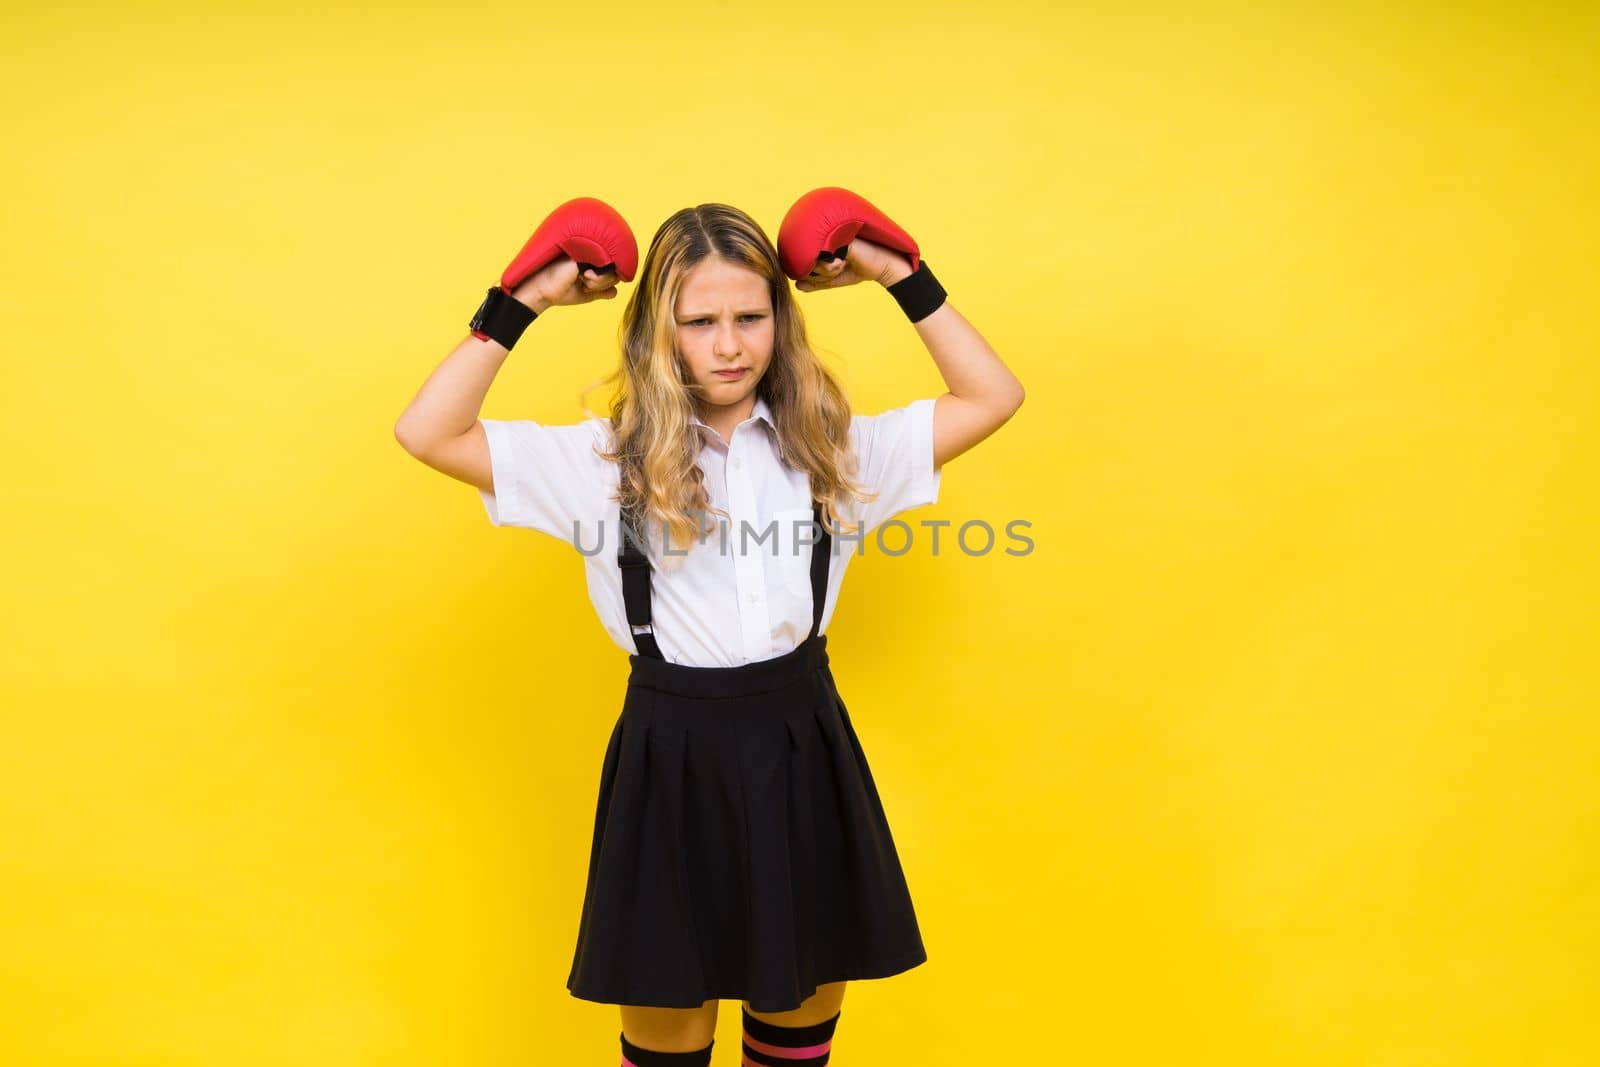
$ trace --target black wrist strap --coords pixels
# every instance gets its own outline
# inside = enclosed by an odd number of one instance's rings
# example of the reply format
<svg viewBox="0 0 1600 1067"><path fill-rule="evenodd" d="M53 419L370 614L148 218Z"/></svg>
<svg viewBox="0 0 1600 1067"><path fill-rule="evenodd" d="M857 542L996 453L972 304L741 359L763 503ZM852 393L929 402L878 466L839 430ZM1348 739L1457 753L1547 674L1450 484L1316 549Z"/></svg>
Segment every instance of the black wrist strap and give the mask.
<svg viewBox="0 0 1600 1067"><path fill-rule="evenodd" d="M946 302L947 293L928 268L927 261L923 259L914 273L887 287L909 319L914 323L929 316Z"/></svg>
<svg viewBox="0 0 1600 1067"><path fill-rule="evenodd" d="M512 348L530 323L537 317L537 313L497 285L489 289L483 302L469 324L471 331L481 339L494 340L508 350Z"/></svg>

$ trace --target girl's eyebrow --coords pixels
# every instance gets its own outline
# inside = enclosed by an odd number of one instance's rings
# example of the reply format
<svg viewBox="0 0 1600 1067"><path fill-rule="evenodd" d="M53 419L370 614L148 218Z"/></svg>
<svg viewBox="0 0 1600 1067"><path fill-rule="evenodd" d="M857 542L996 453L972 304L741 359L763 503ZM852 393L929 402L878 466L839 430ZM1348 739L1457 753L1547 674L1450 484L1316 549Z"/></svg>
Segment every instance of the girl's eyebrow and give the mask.
<svg viewBox="0 0 1600 1067"><path fill-rule="evenodd" d="M716 317L712 312L685 312L680 317L689 319L705 317ZM763 314L767 313L767 308L750 308L736 312L739 314Z"/></svg>

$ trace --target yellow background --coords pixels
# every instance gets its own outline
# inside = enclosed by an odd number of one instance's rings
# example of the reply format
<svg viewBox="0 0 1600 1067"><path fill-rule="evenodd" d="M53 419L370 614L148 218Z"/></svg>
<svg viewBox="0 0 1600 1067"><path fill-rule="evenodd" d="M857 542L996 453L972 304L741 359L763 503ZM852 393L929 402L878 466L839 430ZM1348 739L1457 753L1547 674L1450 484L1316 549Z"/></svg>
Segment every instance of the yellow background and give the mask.
<svg viewBox="0 0 1600 1067"><path fill-rule="evenodd" d="M579 558L550 537L490 526L474 491L416 463L392 439L393 422L542 215L572 195L607 199L648 239L673 209L715 199L744 207L773 234L792 198L820 184L853 187L913 232L947 290L1027 386L1014 422L946 469L940 502L904 518L1032 522L1033 554L859 560L831 630L837 676L876 772L924 927L928 964L848 992L832 1062L1359 1065L1592 1064L1597 995L1596 461L1598 16L1579 5L1315 5L795 5L717 5L99 6L4 15L3 429L8 474L0 773L0 1063L23 1066L616 1064L617 1011L566 994L600 762L627 668L587 606ZM801 296L815 336L866 413L942 392L938 371L887 294L865 287ZM620 300L541 319L490 390L485 417L578 421L577 390L613 367ZM724 1002L715 1058L737 1061L738 1004Z"/></svg>

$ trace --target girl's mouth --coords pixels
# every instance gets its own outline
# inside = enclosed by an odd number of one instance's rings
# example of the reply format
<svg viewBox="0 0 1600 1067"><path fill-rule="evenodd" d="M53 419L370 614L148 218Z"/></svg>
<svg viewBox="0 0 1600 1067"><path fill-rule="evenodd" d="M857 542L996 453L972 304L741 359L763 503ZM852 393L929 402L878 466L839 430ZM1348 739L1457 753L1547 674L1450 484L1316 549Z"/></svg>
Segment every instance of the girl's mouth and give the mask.
<svg viewBox="0 0 1600 1067"><path fill-rule="evenodd" d="M719 370L714 372L716 375L724 380L731 381L741 379L749 368L739 368L735 370Z"/></svg>

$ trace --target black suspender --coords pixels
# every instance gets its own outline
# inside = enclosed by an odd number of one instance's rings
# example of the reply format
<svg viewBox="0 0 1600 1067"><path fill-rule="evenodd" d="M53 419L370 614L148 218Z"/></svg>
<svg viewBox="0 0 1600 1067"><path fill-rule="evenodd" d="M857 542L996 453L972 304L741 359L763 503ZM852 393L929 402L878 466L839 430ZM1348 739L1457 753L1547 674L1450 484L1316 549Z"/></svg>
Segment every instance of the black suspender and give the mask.
<svg viewBox="0 0 1600 1067"><path fill-rule="evenodd" d="M633 532L641 528L635 509L623 512L618 554L618 563L622 572L624 598L627 618L639 654L657 659L664 659L654 638L651 617L651 568L647 557L640 547L644 539Z"/></svg>
<svg viewBox="0 0 1600 1067"><path fill-rule="evenodd" d="M623 511L618 552L618 563L621 570L627 621L640 655L665 660L653 634L651 583L652 567L642 547L646 540L635 531L643 530L636 511ZM809 573L813 607L811 628L807 638L818 633L825 603L831 558L831 535L822 525L819 505L814 501L812 519L818 540L812 547ZM779 529L780 551L787 543L784 538L793 536L792 532Z"/></svg>
<svg viewBox="0 0 1600 1067"><path fill-rule="evenodd" d="M813 546L810 564L810 578L813 606L812 622L807 638L818 634L826 598L831 560L831 536L821 522L820 505L813 501L812 521L817 540Z"/></svg>

